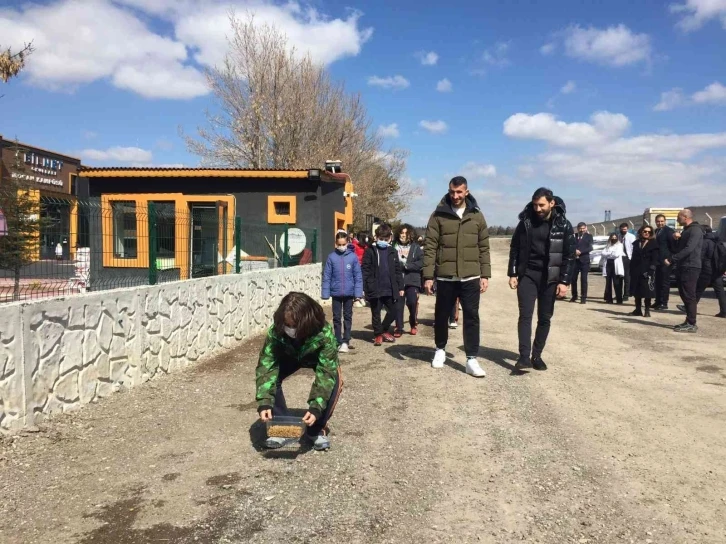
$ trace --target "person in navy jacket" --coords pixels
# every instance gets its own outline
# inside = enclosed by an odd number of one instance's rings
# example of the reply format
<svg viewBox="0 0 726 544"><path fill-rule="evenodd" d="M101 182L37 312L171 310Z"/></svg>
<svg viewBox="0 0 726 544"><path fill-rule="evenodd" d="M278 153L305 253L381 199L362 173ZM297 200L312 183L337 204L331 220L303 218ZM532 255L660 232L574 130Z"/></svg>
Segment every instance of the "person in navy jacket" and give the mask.
<svg viewBox="0 0 726 544"><path fill-rule="evenodd" d="M586 305L588 289L588 276L590 268L590 254L593 249L593 237L587 231L587 226L583 221L577 225L576 244L576 254L575 265L572 280L572 297L570 302L577 302L578 298L578 276L581 276L581 295L580 302Z"/></svg>
<svg viewBox="0 0 726 544"><path fill-rule="evenodd" d="M336 249L328 257L323 271L322 290L322 300L333 298L333 322L335 335L339 345L339 352L344 353L348 352L351 339L353 308L354 301L363 297L363 283L360 263L356 255L354 246L349 243L347 232L339 231L336 235ZM341 318L345 326L341 328Z"/></svg>

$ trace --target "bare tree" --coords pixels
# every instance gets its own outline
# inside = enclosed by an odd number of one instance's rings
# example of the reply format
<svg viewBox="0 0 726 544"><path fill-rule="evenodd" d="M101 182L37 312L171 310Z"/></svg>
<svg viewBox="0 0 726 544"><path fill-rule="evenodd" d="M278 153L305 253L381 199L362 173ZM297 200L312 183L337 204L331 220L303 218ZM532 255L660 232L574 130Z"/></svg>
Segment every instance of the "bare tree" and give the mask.
<svg viewBox="0 0 726 544"><path fill-rule="evenodd" d="M31 43L24 44L24 48L14 54L10 47L7 50L0 52L0 78L2 81L7 83L10 79L18 75L25 66L25 62L27 58L34 50Z"/></svg>
<svg viewBox="0 0 726 544"><path fill-rule="evenodd" d="M343 160L344 169L354 181L358 198L355 204L355 224L369 212L381 217L392 218L405 209L416 190L401 181L408 154L399 150L382 153L382 141L371 128L371 120L359 94L348 94L342 83L333 81L325 67L289 45L287 37L274 26L256 23L253 14L240 19L231 13L230 20L232 29L228 53L222 66L209 71L206 77L218 104L218 113L207 112L207 126L198 128L197 138L185 136L188 149L199 156L205 165L223 167L301 169L321 166L327 158Z"/></svg>

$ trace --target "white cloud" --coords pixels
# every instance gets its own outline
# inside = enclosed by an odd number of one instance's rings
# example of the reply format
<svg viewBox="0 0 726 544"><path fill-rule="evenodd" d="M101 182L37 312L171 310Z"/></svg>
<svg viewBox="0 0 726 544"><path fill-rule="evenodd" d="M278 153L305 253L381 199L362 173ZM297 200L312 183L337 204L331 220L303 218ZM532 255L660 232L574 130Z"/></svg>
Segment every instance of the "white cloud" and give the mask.
<svg viewBox="0 0 726 544"><path fill-rule="evenodd" d="M380 136L386 138L398 138L400 134L397 123L393 123L389 125L383 125L379 126L377 133Z"/></svg>
<svg viewBox="0 0 726 544"><path fill-rule="evenodd" d="M416 54L417 59L418 58L422 65L427 66L432 66L436 65L439 59L439 55L433 51L428 52L422 51Z"/></svg>
<svg viewBox="0 0 726 544"><path fill-rule="evenodd" d="M447 132L448 128L447 124L441 120L431 121L423 120L419 122L419 126L427 131L432 134L442 134Z"/></svg>
<svg viewBox="0 0 726 544"><path fill-rule="evenodd" d="M452 83L446 78L443 79L437 82L436 90L439 92L451 92L453 89Z"/></svg>
<svg viewBox="0 0 726 544"><path fill-rule="evenodd" d="M57 0L46 4L17 3L18 7L0 10L0 34L5 45L15 46L32 40L36 48L27 65L25 76L31 84L57 90L72 90L81 85L100 80L108 80L115 86L151 98L189 99L207 94L209 90L202 73L192 61L208 67L219 64L225 56L230 28L228 17L230 9L255 11L255 21L272 23L287 35L291 45L301 51L310 52L315 60L325 63L358 54L373 30L359 28L360 13L353 12L345 19L329 19L311 8L304 9L292 2L280 5L268 0ZM154 28L171 27L171 32L159 33Z"/></svg>
<svg viewBox="0 0 726 544"><path fill-rule="evenodd" d="M725 86L718 82L714 82L706 87L704 90L697 92L692 95L692 98L695 103L720 104L726 104L726 86Z"/></svg>
<svg viewBox="0 0 726 544"><path fill-rule="evenodd" d="M660 102L652 109L655 111L668 111L673 109L686 103L686 98L683 94L682 89L678 88L674 88L669 91L662 92Z"/></svg>
<svg viewBox="0 0 726 544"><path fill-rule="evenodd" d="M370 76L368 79L368 85L380 87L386 89L402 90L409 87L410 83L407 79L400 75L386 77Z"/></svg>
<svg viewBox="0 0 726 544"><path fill-rule="evenodd" d="M482 60L487 64L498 67L503 67L507 66L511 63L507 57L511 42L497 42L495 45L485 50L482 56Z"/></svg>
<svg viewBox="0 0 726 544"><path fill-rule="evenodd" d="M570 79L559 91L563 94L570 94L576 91L576 82L571 80Z"/></svg>
<svg viewBox="0 0 726 544"><path fill-rule="evenodd" d="M559 120L553 115L549 113L538 113L534 115L518 113L508 118L504 123L504 134L513 138L542 140L554 145L568 147L580 147L602 143L620 136L629 128L630 123L626 116L603 111L591 115L591 123L568 123Z"/></svg>
<svg viewBox="0 0 726 544"><path fill-rule="evenodd" d="M147 164L151 163L153 159L153 155L151 151L146 150L136 147L123 147L115 146L106 150L86 149L80 152L80 156L84 161L107 162L117 162L128 163Z"/></svg>
<svg viewBox="0 0 726 544"><path fill-rule="evenodd" d="M672 4L669 11L683 15L678 23L678 27L687 32L699 29L706 23L713 19L719 19L726 30L726 0L686 0L685 4Z"/></svg>
<svg viewBox="0 0 726 544"><path fill-rule="evenodd" d="M556 44L551 42L547 43L540 47L540 52L541 54L546 56L550 55L555 52L556 48Z"/></svg>
<svg viewBox="0 0 726 544"><path fill-rule="evenodd" d="M471 162L467 162L461 169L461 174L470 181L474 181L486 178L491 178L497 176L497 171L495 166L491 164Z"/></svg>
<svg viewBox="0 0 726 544"><path fill-rule="evenodd" d="M602 29L592 27L584 28L578 25L574 25L563 31L565 52L568 56L591 62L610 66L619 67L636 64L642 62L649 62L652 54L651 41L647 34L637 34L631 31L627 26L622 24Z"/></svg>

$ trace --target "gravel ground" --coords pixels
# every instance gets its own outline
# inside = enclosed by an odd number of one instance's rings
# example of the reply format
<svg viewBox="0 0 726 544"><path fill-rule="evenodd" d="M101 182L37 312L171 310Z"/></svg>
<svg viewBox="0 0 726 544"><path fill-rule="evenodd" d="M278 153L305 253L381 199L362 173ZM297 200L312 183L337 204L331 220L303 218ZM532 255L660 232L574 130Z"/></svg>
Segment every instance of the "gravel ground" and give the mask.
<svg viewBox="0 0 726 544"><path fill-rule="evenodd" d="M433 297L422 297L420 334L377 349L370 344L368 309L355 309L355 350L341 358L346 386L331 426L333 447L329 452L263 452L255 445L261 434L255 415L253 373L261 338L181 373L167 376L17 436L0 438L0 543L77 543L366 542L713 543L726 543L726 356L726 321L708 317L717 311L713 298L702 301L699 334L680 336L666 328L683 320L677 312L660 313L650 320L626 316L633 306L607 306L593 299L586 305L558 303L546 356L548 372L512 373L516 355L516 296L506 286L504 246L497 240L493 254L496 276L482 302L482 362L489 376L478 380L464 375L461 331L454 331L448 349L452 357L445 370L431 370ZM313 374L305 371L285 382L288 403L303 406ZM602 278L592 277L591 296L602 293Z"/></svg>

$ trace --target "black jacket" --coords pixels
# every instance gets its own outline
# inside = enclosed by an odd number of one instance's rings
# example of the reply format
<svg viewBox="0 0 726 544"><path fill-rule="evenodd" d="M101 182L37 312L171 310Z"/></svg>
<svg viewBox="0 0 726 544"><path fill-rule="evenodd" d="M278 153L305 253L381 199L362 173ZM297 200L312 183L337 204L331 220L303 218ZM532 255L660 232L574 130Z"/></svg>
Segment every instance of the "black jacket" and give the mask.
<svg viewBox="0 0 726 544"><path fill-rule="evenodd" d="M712 232L710 233L705 233L703 243L701 255L702 261L701 276L713 280L718 275L717 272L714 268L714 254L717 244L720 243L717 233Z"/></svg>
<svg viewBox="0 0 726 544"><path fill-rule="evenodd" d="M420 289L422 285L423 253L423 249L416 243L411 242L409 252L405 265L402 262L402 267L404 279L403 282L405 286L413 286Z"/></svg>
<svg viewBox="0 0 726 544"><path fill-rule="evenodd" d="M574 267L576 243L572 226L566 218L566 208L564 202L559 197L555 197L555 203L549 240L548 255L548 283L561 283L569 286ZM519 215L520 221L516 228L511 241L508 276L521 278L526 274L531 246L531 234L532 220L534 213L531 201Z"/></svg>
<svg viewBox="0 0 726 544"><path fill-rule="evenodd" d="M660 251L660 264L663 264L664 260L669 259L673 253L677 252L677 247L678 243L674 236L675 230L667 225L657 230L656 235Z"/></svg>
<svg viewBox="0 0 726 544"><path fill-rule="evenodd" d="M580 251L580 256L575 258L584 263L589 263L590 260L589 255L593 250L593 237L590 233L585 233L580 237L580 233L575 233L576 245L575 249Z"/></svg>
<svg viewBox="0 0 726 544"><path fill-rule="evenodd" d="M633 245L633 251L632 258L630 262L630 285L631 291L630 295L645 298L654 298L656 294L653 280L656 269L659 263L660 253L660 248L656 241L647 243L643 249L641 240L636 240Z"/></svg>
<svg viewBox="0 0 726 544"><path fill-rule="evenodd" d="M378 247L375 244L367 248L363 257L362 268L364 292L366 299L379 298L378 289L378 278L380 266L380 255ZM400 291L404 289L403 280L403 272L400 261L394 248L389 245L388 256L388 267L394 301L398 300Z"/></svg>
<svg viewBox="0 0 726 544"><path fill-rule="evenodd" d="M670 261L680 269L690 268L699 269L702 267L701 255L704 233L701 225L694 221L682 230L681 237L678 241L677 252L672 255Z"/></svg>

